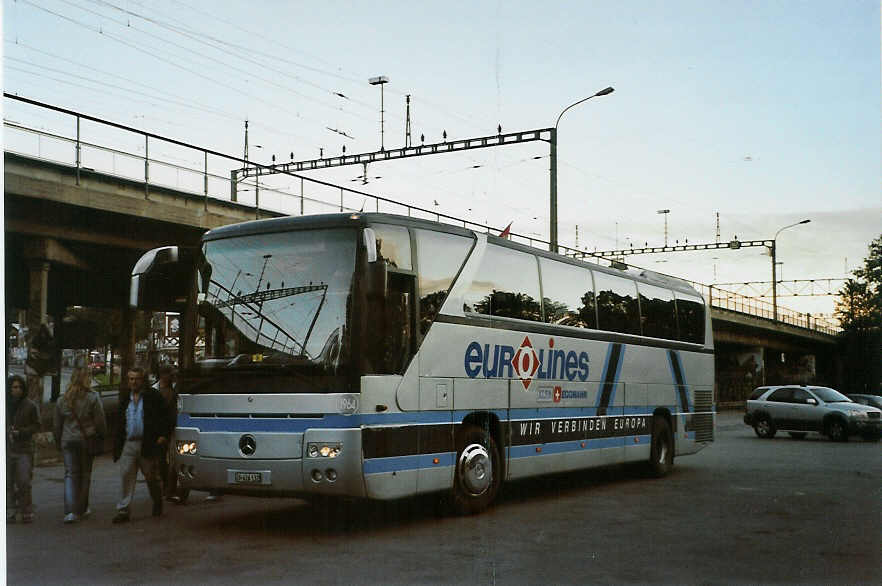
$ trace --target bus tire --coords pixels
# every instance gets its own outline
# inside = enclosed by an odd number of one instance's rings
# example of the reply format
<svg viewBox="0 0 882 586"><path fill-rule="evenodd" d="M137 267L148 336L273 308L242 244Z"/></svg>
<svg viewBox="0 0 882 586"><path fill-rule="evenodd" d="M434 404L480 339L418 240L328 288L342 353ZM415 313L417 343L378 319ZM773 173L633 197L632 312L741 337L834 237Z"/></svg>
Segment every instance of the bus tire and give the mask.
<svg viewBox="0 0 882 586"><path fill-rule="evenodd" d="M492 503L498 493L501 482L501 460L496 442L492 435L482 427L472 424L465 424L459 436L452 501L454 511L459 514L468 515L483 511Z"/></svg>
<svg viewBox="0 0 882 586"><path fill-rule="evenodd" d="M670 425L665 417L657 416L653 418L653 424L649 464L648 468L651 476L658 478L663 477L670 473L673 466L674 447L673 436Z"/></svg>

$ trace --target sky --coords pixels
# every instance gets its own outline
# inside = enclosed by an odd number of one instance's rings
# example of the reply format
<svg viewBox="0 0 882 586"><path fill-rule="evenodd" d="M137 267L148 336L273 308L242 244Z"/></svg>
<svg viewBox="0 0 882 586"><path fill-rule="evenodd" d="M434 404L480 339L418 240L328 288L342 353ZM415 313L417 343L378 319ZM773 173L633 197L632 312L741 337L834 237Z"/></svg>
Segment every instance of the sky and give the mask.
<svg viewBox="0 0 882 586"><path fill-rule="evenodd" d="M384 74L384 147L405 146L405 95L411 95L412 144L469 138L551 127L565 107L610 85L615 93L589 100L565 112L558 125L559 242L591 251L664 244L664 218L657 210L668 209L668 243L706 243L720 241L772 239L778 229L806 218L812 221L779 233L777 252L781 280L842 278L861 264L870 241L882 234L880 87L880 8L876 1L468 2L401 2L134 0L3 0L3 89L9 92L232 155L243 156L245 119L249 121L249 159L260 163L325 156L375 151L380 148L380 90L367 79ZM366 185L357 166L309 172L303 175L500 228L512 221L512 232L547 241L549 232L549 149L546 141L371 164ZM633 264L707 284L771 280L771 260L762 248L627 257ZM4 119L71 137L75 131L71 119L3 99ZM143 154L143 145L132 137L83 124L84 140ZM5 127L4 148L54 156L50 141L39 141ZM783 297L778 304L815 315L833 312L832 297ZM201 154L151 143L149 154L198 168ZM299 214L298 199L263 191L260 204ZM262 179L261 186L299 195L299 181L286 175ZM308 196L339 204L339 191L308 186ZM213 159L212 171L226 178L234 163ZM117 170L133 163L116 155L102 162ZM358 210L368 199L353 194L345 204ZM253 190L242 184L240 197L253 200Z"/></svg>

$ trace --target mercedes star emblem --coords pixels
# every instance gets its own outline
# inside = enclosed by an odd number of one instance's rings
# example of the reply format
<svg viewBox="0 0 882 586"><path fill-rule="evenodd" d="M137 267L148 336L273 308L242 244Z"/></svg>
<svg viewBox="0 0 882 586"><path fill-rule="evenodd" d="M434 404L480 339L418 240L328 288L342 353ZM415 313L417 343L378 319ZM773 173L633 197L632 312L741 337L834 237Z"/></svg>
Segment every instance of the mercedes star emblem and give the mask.
<svg viewBox="0 0 882 586"><path fill-rule="evenodd" d="M255 438L251 435L246 434L242 436L239 441L239 448L242 454L246 456L249 456L254 454L256 450L256 442Z"/></svg>

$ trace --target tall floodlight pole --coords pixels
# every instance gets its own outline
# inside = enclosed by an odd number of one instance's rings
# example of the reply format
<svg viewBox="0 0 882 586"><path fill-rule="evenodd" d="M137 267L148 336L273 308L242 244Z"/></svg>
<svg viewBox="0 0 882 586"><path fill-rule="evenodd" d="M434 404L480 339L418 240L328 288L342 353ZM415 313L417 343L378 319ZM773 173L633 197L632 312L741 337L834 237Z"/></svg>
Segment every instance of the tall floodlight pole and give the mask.
<svg viewBox="0 0 882 586"><path fill-rule="evenodd" d="M657 214L661 214L664 215L664 246L668 246L668 214L670 213L671 209L663 209L661 210L657 210Z"/></svg>
<svg viewBox="0 0 882 586"><path fill-rule="evenodd" d="M557 131L559 123L563 115L570 109L590 99L595 97L608 95L614 91L614 87L608 87L590 96L577 101L564 108L558 117L554 127L551 131L549 140L550 146L550 219L549 250L557 253L558 247L557 206Z"/></svg>
<svg viewBox="0 0 882 586"><path fill-rule="evenodd" d="M783 227L778 230L772 240L770 250L772 265L772 286L773 308L773 321L777 322L777 274L776 251L776 241L779 234L784 230L800 225L809 223L811 219L806 219L799 222L789 225Z"/></svg>
<svg viewBox="0 0 882 586"><path fill-rule="evenodd" d="M374 85L379 85L381 94L380 120L381 124L381 146L380 150L384 151L384 102L383 85L389 82L388 76L379 76L375 77L369 78L369 84Z"/></svg>

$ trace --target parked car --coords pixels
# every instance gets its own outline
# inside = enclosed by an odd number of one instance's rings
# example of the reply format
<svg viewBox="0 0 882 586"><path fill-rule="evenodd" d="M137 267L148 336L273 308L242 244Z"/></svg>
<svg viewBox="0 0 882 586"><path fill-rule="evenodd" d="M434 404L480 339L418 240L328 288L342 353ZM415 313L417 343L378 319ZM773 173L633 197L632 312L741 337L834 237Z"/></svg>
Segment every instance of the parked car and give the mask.
<svg viewBox="0 0 882 586"><path fill-rule="evenodd" d="M849 435L858 434L870 440L877 440L882 434L882 409L856 403L837 391L828 387L812 386L783 385L760 387L754 390L747 402L744 422L753 427L759 438L773 438L778 430L785 431L795 438L802 438L809 432L818 432L826 435L833 441L846 441Z"/></svg>
<svg viewBox="0 0 882 586"><path fill-rule="evenodd" d="M849 394L848 397L854 401L854 402L882 409L882 396L875 395L861 394Z"/></svg>

